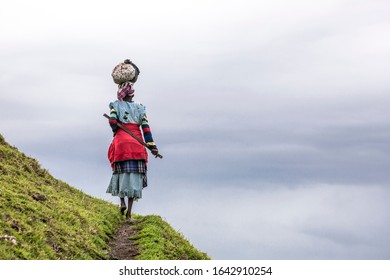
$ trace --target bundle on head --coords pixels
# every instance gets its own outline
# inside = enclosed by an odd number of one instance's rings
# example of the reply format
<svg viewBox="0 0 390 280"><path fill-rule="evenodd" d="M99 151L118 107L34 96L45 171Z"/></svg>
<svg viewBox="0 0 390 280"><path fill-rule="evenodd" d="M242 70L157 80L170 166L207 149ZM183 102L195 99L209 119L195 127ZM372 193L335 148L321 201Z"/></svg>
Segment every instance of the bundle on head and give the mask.
<svg viewBox="0 0 390 280"><path fill-rule="evenodd" d="M128 82L135 83L137 80L140 72L137 66L132 62L128 59L126 59L123 63L119 63L119 64L115 66L111 74L115 83L119 85L124 84L122 83Z"/></svg>

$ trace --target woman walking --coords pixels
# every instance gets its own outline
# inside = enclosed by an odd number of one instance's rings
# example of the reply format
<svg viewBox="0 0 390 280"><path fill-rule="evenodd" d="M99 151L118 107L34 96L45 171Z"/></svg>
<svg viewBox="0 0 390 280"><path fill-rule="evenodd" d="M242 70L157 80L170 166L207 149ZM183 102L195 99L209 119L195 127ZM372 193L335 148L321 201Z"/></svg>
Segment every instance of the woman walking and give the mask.
<svg viewBox="0 0 390 280"><path fill-rule="evenodd" d="M131 216L133 201L142 198L142 189L147 186L147 173L148 155L144 146L132 136L119 127L118 123L129 130L139 139L143 139L153 155L158 155L158 150L153 140L152 134L147 119L145 106L133 101L134 93L134 84L137 80L140 72L137 66L129 60L125 60L114 68L112 75L114 82L118 84L117 100L109 104L110 111L109 124L114 134L114 137L108 151L108 156L113 172L109 185L106 192L111 194L120 198L120 210L123 215L127 208L126 218L130 220ZM127 207L125 199L127 196Z"/></svg>

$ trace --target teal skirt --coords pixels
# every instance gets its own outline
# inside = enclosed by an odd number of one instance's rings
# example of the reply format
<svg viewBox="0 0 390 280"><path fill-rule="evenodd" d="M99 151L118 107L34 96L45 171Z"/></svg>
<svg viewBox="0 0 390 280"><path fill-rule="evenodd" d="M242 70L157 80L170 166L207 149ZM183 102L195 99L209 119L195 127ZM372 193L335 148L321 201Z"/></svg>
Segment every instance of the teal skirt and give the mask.
<svg viewBox="0 0 390 280"><path fill-rule="evenodd" d="M131 160L115 163L113 175L112 176L108 187L106 193L110 193L114 196L118 196L121 198L127 197L136 199L142 198L142 189L147 186L147 176L146 165L144 161Z"/></svg>
<svg viewBox="0 0 390 280"><path fill-rule="evenodd" d="M142 198L142 192L144 179L145 175L140 173L116 173L118 174L113 174L108 187L106 193L111 193L112 196L127 197L137 199Z"/></svg>

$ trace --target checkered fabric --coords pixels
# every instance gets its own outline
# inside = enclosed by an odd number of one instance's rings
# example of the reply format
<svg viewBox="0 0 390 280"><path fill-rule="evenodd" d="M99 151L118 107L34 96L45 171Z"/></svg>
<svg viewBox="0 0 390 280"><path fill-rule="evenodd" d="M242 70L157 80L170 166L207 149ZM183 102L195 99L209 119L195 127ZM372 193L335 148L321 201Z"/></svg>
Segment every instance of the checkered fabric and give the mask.
<svg viewBox="0 0 390 280"><path fill-rule="evenodd" d="M113 174L122 173L137 173L146 174L147 170L147 168L145 162L146 161L138 160L126 160L128 161L123 161L114 163L114 167Z"/></svg>

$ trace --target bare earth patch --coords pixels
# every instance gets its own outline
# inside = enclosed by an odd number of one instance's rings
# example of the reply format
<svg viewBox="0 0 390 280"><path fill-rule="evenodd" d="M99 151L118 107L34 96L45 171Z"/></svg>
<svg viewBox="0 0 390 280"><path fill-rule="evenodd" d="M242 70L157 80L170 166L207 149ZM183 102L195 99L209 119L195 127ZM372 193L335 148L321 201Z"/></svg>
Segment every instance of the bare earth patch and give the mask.
<svg viewBox="0 0 390 280"><path fill-rule="evenodd" d="M110 259L115 260L130 260L134 259L134 257L138 255L138 250L134 243L135 242L129 238L134 235L136 231L132 227L133 223L127 222L120 228L119 228L114 238L110 244Z"/></svg>

